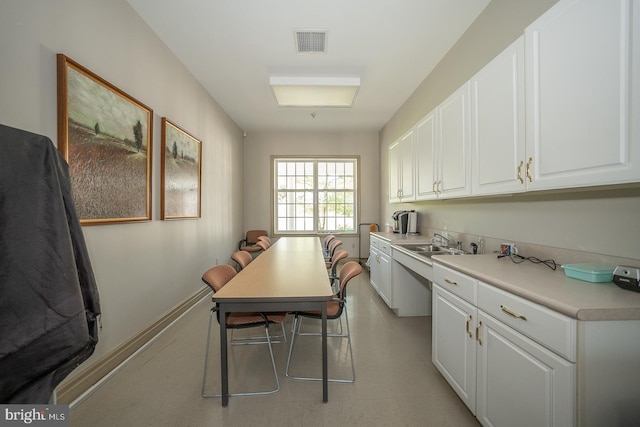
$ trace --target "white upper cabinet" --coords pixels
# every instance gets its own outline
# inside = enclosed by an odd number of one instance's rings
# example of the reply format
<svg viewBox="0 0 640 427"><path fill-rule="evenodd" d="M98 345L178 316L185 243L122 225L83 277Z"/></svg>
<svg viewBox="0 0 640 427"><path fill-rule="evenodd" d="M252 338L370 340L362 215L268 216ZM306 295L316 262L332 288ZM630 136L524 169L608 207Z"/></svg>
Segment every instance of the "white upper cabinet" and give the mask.
<svg viewBox="0 0 640 427"><path fill-rule="evenodd" d="M436 187L439 174L437 168L438 164L437 159L437 125L436 120L437 112L434 110L422 119L416 126L416 199L421 200L436 198L438 193Z"/></svg>
<svg viewBox="0 0 640 427"><path fill-rule="evenodd" d="M470 130L471 126L470 101L470 83L467 82L438 107L438 127L441 164L439 189L442 197L456 197L470 194L471 189Z"/></svg>
<svg viewBox="0 0 640 427"><path fill-rule="evenodd" d="M471 147L473 163L472 168L472 194L479 195L525 192L525 128L524 71L524 36L522 36L486 66L471 79L472 118Z"/></svg>
<svg viewBox="0 0 640 427"><path fill-rule="evenodd" d="M640 180L640 3L632 0L563 0L556 4L525 30L526 98L526 150L525 173L527 177L527 189L549 189L622 183Z"/></svg>
<svg viewBox="0 0 640 427"><path fill-rule="evenodd" d="M467 82L417 124L416 129L416 140L417 200L423 200L437 197L443 198L464 196L470 194L471 189L470 162L470 83Z"/></svg>
<svg viewBox="0 0 640 427"><path fill-rule="evenodd" d="M389 147L389 203L407 202L415 200L414 183L414 130L412 129Z"/></svg>

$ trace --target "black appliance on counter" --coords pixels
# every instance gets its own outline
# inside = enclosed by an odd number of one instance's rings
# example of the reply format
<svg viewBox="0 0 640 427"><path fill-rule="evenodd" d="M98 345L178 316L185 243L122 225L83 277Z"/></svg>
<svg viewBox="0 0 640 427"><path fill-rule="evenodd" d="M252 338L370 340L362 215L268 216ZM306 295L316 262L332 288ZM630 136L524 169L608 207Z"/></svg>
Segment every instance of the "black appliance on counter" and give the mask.
<svg viewBox="0 0 640 427"><path fill-rule="evenodd" d="M417 213L413 210L403 210L401 211L397 211L393 213L392 218L395 222L394 233L406 234L409 233L417 233Z"/></svg>

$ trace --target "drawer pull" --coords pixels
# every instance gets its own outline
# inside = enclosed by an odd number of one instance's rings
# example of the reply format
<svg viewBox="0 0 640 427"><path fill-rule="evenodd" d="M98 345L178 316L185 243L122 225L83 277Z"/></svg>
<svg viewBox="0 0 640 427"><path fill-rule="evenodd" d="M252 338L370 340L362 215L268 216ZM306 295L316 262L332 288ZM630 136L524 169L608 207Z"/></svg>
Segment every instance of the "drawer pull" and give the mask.
<svg viewBox="0 0 640 427"><path fill-rule="evenodd" d="M445 282L453 285L457 285L459 284L455 281L445 276L444 279Z"/></svg>
<svg viewBox="0 0 640 427"><path fill-rule="evenodd" d="M474 337L473 336L472 333L469 329L469 326L472 319L472 317L470 314L466 322L466 331L470 338Z"/></svg>
<svg viewBox="0 0 640 427"><path fill-rule="evenodd" d="M480 337L479 330L482 325L482 321L479 321L479 322L476 328L476 340L478 341L479 345L482 345L482 339Z"/></svg>
<svg viewBox="0 0 640 427"><path fill-rule="evenodd" d="M518 314L514 312L507 307L503 305L502 305L499 307L503 310L502 311L513 317L524 320L526 321L527 319L524 315Z"/></svg>

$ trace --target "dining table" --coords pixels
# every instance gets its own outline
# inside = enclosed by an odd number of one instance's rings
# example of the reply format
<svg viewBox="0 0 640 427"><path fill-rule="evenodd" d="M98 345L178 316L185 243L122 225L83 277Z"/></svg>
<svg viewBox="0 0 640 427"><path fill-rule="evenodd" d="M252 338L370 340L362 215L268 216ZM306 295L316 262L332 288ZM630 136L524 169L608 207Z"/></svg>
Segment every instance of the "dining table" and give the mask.
<svg viewBox="0 0 640 427"><path fill-rule="evenodd" d="M223 287L213 295L213 300L217 305L221 319L226 319L227 313L238 312L290 312L308 310L316 310L321 312L322 346L322 384L323 402L328 402L327 326L327 302L332 298L333 294L327 272L323 250L319 237L281 237L266 250L262 252ZM229 398L229 389L226 321L220 320L220 345L222 406L227 407Z"/></svg>

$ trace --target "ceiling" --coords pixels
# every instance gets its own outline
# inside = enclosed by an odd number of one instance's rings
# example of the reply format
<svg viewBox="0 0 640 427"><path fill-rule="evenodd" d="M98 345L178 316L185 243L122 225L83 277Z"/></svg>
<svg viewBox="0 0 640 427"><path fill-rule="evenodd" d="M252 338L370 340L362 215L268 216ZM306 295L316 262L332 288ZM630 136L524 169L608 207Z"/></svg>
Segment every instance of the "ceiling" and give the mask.
<svg viewBox="0 0 640 427"><path fill-rule="evenodd" d="M408 98L487 5L490 0L325 0L319 1L295 0L126 0L228 114L246 133L271 131L304 132L379 131ZM269 76L282 75L360 76L361 85L352 108L277 107L269 85ZM295 51L295 30L327 30L326 54L299 54Z"/></svg>

